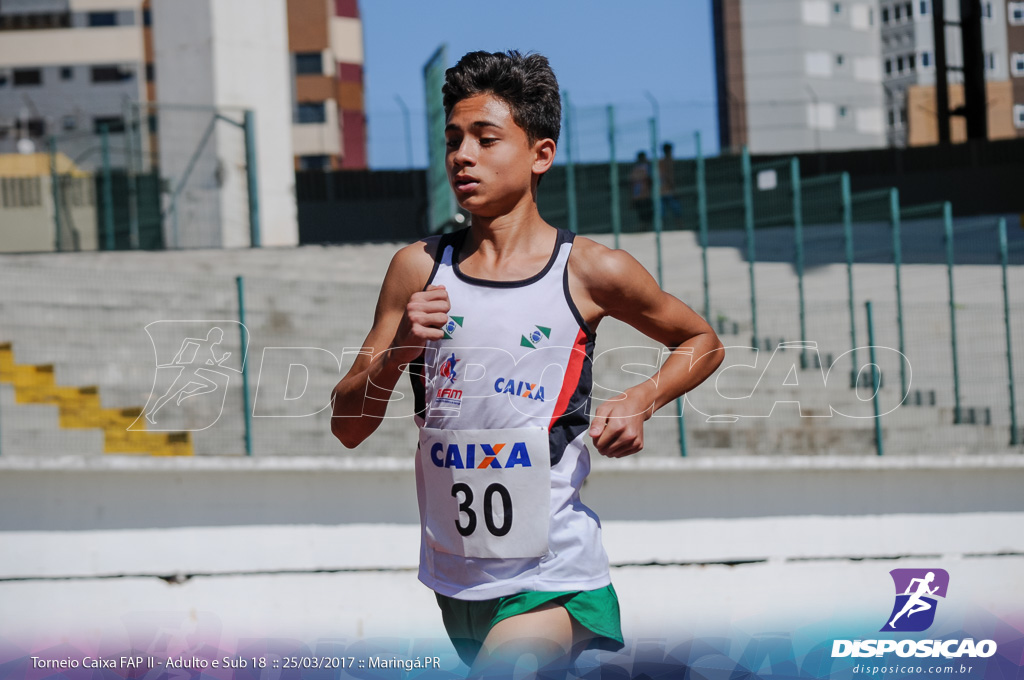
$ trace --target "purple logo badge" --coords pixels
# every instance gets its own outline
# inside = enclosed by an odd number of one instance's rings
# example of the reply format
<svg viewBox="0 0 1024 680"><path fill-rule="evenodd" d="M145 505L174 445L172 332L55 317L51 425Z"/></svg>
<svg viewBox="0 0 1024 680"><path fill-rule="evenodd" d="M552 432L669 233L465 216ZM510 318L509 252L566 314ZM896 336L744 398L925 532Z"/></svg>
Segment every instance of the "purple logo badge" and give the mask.
<svg viewBox="0 0 1024 680"><path fill-rule="evenodd" d="M893 579L896 593L894 606L886 624L879 631L921 632L932 625L936 613L937 597L945 598L949 581L949 574L944 569L932 568L930 569L895 569L889 572Z"/></svg>

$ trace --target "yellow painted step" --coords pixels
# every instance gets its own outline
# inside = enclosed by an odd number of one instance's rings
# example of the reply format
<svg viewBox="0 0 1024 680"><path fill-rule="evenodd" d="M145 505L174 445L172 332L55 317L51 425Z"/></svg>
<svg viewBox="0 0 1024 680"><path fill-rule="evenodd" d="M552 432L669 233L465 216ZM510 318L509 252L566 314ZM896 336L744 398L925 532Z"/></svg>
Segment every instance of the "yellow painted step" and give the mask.
<svg viewBox="0 0 1024 680"><path fill-rule="evenodd" d="M12 347L11 343L0 343L0 382L8 383L12 382L14 369L14 364Z"/></svg>
<svg viewBox="0 0 1024 680"><path fill-rule="evenodd" d="M193 455L192 443L190 433L185 432L168 433L164 432L113 431L107 430L105 440L105 453L138 453L142 451L152 455Z"/></svg>
<svg viewBox="0 0 1024 680"><path fill-rule="evenodd" d="M145 432L146 420L138 420L143 411L141 407L103 409L97 386L73 387L56 385L53 364L36 365L18 364L14 361L12 343L0 343L0 382L12 383L15 388L16 404L50 404L58 406L60 427L68 429L103 429L105 439L104 453L137 453L152 455L194 455L190 432ZM127 429L137 422L135 431Z"/></svg>

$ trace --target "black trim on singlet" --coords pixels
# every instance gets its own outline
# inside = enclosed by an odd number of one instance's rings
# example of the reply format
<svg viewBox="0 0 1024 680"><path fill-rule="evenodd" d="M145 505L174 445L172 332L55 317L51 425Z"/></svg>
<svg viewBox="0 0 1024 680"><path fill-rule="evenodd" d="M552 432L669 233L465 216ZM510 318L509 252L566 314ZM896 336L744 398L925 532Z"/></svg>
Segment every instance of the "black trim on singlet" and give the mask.
<svg viewBox="0 0 1024 680"><path fill-rule="evenodd" d="M414 406L415 414L421 418L425 418L426 408L427 403L425 385L425 352L423 352L408 365L408 372L410 377L414 399Z"/></svg>
<svg viewBox="0 0 1024 680"><path fill-rule="evenodd" d="M454 233L442 234L438 242L437 250L434 255L434 260L432 269L427 281L422 290L426 290L432 282L443 260L444 253L447 246L454 243L454 238L458 232Z"/></svg>
<svg viewBox="0 0 1024 680"><path fill-rule="evenodd" d="M592 341L596 339L596 333L592 330L583 317L572 298L569 287L569 267L567 261L563 271L563 279L562 283L565 300L570 310L588 339ZM566 232L566 242L570 243L574 243L575 233L570 232Z"/></svg>
<svg viewBox="0 0 1024 680"><path fill-rule="evenodd" d="M544 277L554 265L562 245L566 241L565 234L570 232L560 229L556 229L556 241L551 256L543 269L536 274L526 279L515 281L498 281L476 278L462 272L458 264L459 254L471 227L467 227L454 234L458 236L452 258L452 266L456 277L468 283L482 286L498 288L512 288L525 286L533 283Z"/></svg>
<svg viewBox="0 0 1024 680"><path fill-rule="evenodd" d="M595 344L593 339L588 338L584 347L586 357L583 362L578 382L564 412L556 419L549 432L549 446L551 465L555 466L561 459L569 443L573 441L589 428L591 402L593 353Z"/></svg>
<svg viewBox="0 0 1024 680"><path fill-rule="evenodd" d="M425 385L425 350L409 364L408 369L413 392L415 413L421 418L425 417L427 403ZM443 260L445 249L454 243L456 233L442 234L438 242L437 249L434 255L434 261L432 269L427 281L423 288L424 292L431 284Z"/></svg>

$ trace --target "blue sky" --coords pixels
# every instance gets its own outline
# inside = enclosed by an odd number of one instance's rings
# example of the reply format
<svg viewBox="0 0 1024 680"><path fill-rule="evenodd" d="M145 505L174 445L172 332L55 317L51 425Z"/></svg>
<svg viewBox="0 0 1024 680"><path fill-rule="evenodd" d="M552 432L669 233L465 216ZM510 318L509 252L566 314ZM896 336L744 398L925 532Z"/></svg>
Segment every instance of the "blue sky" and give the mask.
<svg viewBox="0 0 1024 680"><path fill-rule="evenodd" d="M648 120L654 109L645 92L656 98L660 112L660 139L675 142L677 156L692 155L694 130L701 130L705 152L717 150L717 133L710 0L518 0L511 2L432 0L360 0L364 31L366 102L370 166L376 169L407 167L406 137L398 95L410 110L414 167L426 165L425 113L422 66L441 43L448 43L450 66L465 52L514 49L540 52L549 58L563 90L569 90L575 113L574 154L582 160L607 160L608 149L605 106L615 104L617 124L617 156L625 160L649 143ZM564 137L558 154L564 158Z"/></svg>

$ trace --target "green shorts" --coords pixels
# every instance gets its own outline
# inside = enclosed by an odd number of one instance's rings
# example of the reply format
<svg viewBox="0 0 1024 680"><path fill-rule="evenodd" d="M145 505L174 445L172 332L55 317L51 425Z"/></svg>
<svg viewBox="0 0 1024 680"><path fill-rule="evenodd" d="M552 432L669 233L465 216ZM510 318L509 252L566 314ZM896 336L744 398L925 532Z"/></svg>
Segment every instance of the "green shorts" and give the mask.
<svg viewBox="0 0 1024 680"><path fill-rule="evenodd" d="M493 626L504 619L533 610L552 601L564 607L576 621L596 635L587 646L611 650L621 649L624 644L621 628L619 605L616 593L612 585L595 590L548 592L531 591L484 601L459 600L435 593L446 629L460 657L466 664L471 666L488 633Z"/></svg>

